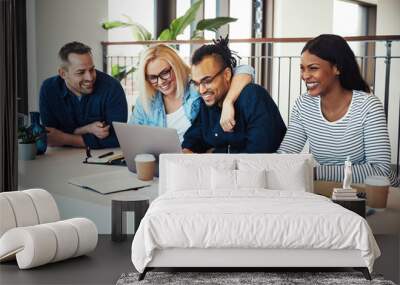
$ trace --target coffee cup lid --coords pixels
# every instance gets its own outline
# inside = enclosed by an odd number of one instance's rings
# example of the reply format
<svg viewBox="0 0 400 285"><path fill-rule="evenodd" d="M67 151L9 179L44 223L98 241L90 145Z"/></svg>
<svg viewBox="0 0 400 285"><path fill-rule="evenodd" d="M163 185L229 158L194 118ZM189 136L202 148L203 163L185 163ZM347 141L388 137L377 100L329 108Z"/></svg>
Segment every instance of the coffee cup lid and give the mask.
<svg viewBox="0 0 400 285"><path fill-rule="evenodd" d="M390 186L390 182L388 178L384 176L369 176L364 180L364 184L366 184L376 186Z"/></svg>
<svg viewBox="0 0 400 285"><path fill-rule="evenodd" d="M135 157L135 163L136 161L138 162L142 162L155 161L155 158L153 154L137 154Z"/></svg>

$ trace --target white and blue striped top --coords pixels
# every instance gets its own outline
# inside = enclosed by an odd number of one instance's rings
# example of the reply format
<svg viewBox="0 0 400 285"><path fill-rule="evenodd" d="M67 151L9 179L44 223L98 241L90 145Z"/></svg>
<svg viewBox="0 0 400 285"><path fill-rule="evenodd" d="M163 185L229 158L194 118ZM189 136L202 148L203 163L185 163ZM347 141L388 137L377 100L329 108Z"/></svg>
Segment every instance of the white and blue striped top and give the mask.
<svg viewBox="0 0 400 285"><path fill-rule="evenodd" d="M298 153L302 151L305 144L308 140L310 147L310 151L320 165L316 169L316 180L342 181L344 176L344 162L349 155L353 165L352 170L354 183L363 183L366 177L372 175L388 176L392 185L398 185L399 182L390 166L391 158L391 152L386 120L382 104L376 96L360 91L354 90L351 103L346 114L340 119L334 122L327 121L321 111L320 96L301 95L296 101L291 114L288 130L278 152L283 153Z"/></svg>

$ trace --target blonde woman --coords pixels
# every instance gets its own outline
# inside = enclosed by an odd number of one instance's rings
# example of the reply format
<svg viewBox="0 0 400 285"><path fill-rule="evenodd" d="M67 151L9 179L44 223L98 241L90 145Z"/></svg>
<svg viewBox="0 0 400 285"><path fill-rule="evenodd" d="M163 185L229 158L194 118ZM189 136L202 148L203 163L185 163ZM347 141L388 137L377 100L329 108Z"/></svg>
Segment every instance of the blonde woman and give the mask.
<svg viewBox="0 0 400 285"><path fill-rule="evenodd" d="M190 85L190 68L177 53L174 49L163 44L157 44L146 49L141 55L138 71L138 78L140 97L137 99L134 111L129 121L132 124L148 125L152 126L176 128L181 142L183 141L183 135L190 126L198 114L200 105L200 96L197 90ZM235 102L241 91L254 77L254 71L252 67L248 66L240 66L235 69L235 74L232 80L232 84L223 105L223 110L221 118L221 125L226 129L232 129L235 123L233 103Z"/></svg>

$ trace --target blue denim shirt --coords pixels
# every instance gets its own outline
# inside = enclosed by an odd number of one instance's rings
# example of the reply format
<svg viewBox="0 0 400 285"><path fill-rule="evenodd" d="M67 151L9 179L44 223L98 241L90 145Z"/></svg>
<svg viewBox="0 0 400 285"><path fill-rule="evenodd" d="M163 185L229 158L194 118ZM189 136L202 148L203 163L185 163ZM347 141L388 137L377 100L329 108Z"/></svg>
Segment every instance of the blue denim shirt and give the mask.
<svg viewBox="0 0 400 285"><path fill-rule="evenodd" d="M111 125L113 121L122 122L126 122L127 118L127 103L125 94L121 85L117 80L106 74L100 71L96 70L97 77L95 83L93 93L78 97L69 91L64 81L60 76L56 76L49 78L43 82L40 92L40 111L42 123L47 127L52 127L67 133L72 134L75 129L97 121L103 121L110 126L110 135L104 139L100 139L92 134L85 134L82 136L86 146L93 148L107 148L119 146L115 132Z"/></svg>
<svg viewBox="0 0 400 285"><path fill-rule="evenodd" d="M161 92L157 91L151 103L150 109L149 113L146 113L143 107L142 101L140 97L136 100L135 108L133 112L128 123L131 124L147 125L161 127L167 127L166 114L163 100ZM198 92L194 87L187 84L183 98L183 105L185 113L190 122L193 123L199 112L200 108L201 98ZM234 74L247 74L251 75L254 81L255 75L254 69L248 65L240 65L234 69Z"/></svg>

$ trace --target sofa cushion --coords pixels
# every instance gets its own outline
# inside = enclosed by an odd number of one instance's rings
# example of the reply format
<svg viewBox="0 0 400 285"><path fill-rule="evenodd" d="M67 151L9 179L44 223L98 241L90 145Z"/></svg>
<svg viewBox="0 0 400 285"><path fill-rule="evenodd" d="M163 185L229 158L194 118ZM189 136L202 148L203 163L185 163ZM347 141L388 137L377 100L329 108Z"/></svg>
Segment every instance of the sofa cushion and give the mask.
<svg viewBox="0 0 400 285"><path fill-rule="evenodd" d="M22 191L22 192L30 196L34 204L36 212L38 216L38 220L39 224L54 222L60 220L60 216L57 205L54 199L51 194L47 191L43 189L30 189Z"/></svg>
<svg viewBox="0 0 400 285"><path fill-rule="evenodd" d="M9 192L4 192L0 194L7 199L13 211L15 221L17 227L30 226L34 225L39 224L39 221L36 209L33 201L30 196L22 191L13 191Z"/></svg>
<svg viewBox="0 0 400 285"><path fill-rule="evenodd" d="M12 259L16 257L18 265L20 269L27 269L43 265L51 262L55 262L69 258L79 256L87 253L91 251L96 247L98 239L98 233L95 224L91 221L85 218L75 218L72 219L50 223L24 227L18 227L8 230L0 239L0 261Z"/></svg>
<svg viewBox="0 0 400 285"><path fill-rule="evenodd" d="M17 259L17 262L20 269L26 269L42 265L51 262L55 262L84 254L91 251L96 247L98 235L96 225L91 221L85 218L78 218L61 221L57 221L60 217L56 203L53 197L46 190L40 189L28 189L30 190L5 192L0 194L0 262Z"/></svg>
<svg viewBox="0 0 400 285"><path fill-rule="evenodd" d="M58 221L60 218L58 208L54 199L50 193L42 189L28 189L30 190L18 191L13 191L0 193L0 216L4 218L4 222L0 223L0 237L8 230L15 227L28 226Z"/></svg>
<svg viewBox="0 0 400 285"><path fill-rule="evenodd" d="M5 196L0 194L0 221L1 219L0 226L0 237L6 232L11 229L16 227L17 226L15 216L11 205L9 201Z"/></svg>

